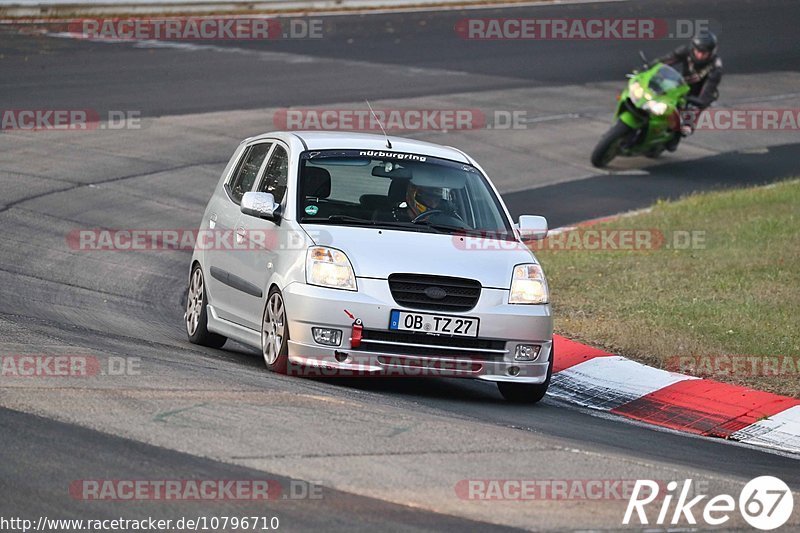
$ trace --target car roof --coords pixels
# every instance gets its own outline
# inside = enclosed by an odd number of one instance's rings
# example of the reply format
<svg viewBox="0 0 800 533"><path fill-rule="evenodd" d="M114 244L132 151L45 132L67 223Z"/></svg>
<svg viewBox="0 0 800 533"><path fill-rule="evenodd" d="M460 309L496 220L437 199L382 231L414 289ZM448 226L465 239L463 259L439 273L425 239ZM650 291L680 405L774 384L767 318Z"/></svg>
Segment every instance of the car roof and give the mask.
<svg viewBox="0 0 800 533"><path fill-rule="evenodd" d="M309 150L344 149L373 150L379 151L411 153L436 157L472 164L474 163L467 155L455 148L402 137L388 136L393 148L387 149L386 137L381 135L351 132L319 131L277 131L263 134L247 140L252 140L263 137L280 137L293 136L298 137Z"/></svg>

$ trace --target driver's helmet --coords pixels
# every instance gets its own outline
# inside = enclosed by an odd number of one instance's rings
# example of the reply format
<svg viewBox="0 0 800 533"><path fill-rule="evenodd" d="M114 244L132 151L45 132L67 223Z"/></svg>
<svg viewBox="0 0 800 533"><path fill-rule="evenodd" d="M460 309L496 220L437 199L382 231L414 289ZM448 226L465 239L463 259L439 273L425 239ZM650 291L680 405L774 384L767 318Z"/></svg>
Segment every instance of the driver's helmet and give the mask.
<svg viewBox="0 0 800 533"><path fill-rule="evenodd" d="M705 66L715 58L718 44L716 35L710 31L705 30L700 33L691 40L691 59L694 64L700 66Z"/></svg>
<svg viewBox="0 0 800 533"><path fill-rule="evenodd" d="M437 187L420 186L411 182L408 187L407 191L406 200L409 210L414 218L429 210L438 209L444 196L445 192L443 188Z"/></svg>

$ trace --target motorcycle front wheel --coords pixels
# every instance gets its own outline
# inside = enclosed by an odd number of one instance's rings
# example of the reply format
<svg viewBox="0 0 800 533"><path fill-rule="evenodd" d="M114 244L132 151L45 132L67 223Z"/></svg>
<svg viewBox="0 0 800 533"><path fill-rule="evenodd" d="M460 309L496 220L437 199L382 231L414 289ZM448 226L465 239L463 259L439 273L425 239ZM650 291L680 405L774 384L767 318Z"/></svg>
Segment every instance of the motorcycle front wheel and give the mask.
<svg viewBox="0 0 800 533"><path fill-rule="evenodd" d="M622 143L631 133L632 129L621 121L617 121L602 137L593 151L591 157L591 161L592 165L598 168L603 168L609 164L619 153Z"/></svg>

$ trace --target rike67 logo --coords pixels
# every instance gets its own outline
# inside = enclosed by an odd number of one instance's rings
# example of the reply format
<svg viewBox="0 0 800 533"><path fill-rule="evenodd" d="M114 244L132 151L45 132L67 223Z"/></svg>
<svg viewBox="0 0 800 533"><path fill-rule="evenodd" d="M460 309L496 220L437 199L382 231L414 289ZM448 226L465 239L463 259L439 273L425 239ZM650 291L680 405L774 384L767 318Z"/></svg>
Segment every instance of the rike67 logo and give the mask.
<svg viewBox="0 0 800 533"><path fill-rule="evenodd" d="M738 511L746 522L754 528L761 530L773 530L785 524L792 515L794 505L792 492L783 480L770 476L762 476L749 481L744 487L738 497L738 501L731 495L723 494L712 497L704 494L696 495L690 499L692 492L692 479L685 480L680 488L677 481L670 481L666 487L666 494L658 494L663 485L651 480L637 480L623 519L623 524L651 524L652 514L648 517L646 506L657 501L651 510L659 509L654 524L659 525L677 525L684 520L689 524L697 524L699 517L706 525L721 526L729 522L738 505Z"/></svg>

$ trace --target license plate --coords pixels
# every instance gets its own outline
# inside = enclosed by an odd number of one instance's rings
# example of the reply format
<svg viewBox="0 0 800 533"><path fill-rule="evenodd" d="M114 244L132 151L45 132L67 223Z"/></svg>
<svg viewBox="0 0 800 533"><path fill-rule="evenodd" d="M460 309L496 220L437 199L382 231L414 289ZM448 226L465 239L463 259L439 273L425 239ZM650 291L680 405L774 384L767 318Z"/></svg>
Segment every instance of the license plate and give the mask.
<svg viewBox="0 0 800 533"><path fill-rule="evenodd" d="M477 318L441 315L424 313L419 313L391 310L389 329L442 335L476 337L478 336L479 319Z"/></svg>

